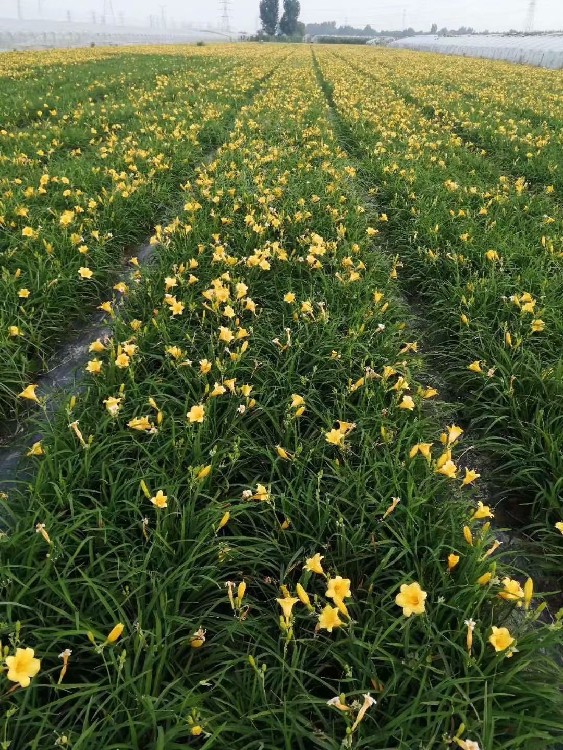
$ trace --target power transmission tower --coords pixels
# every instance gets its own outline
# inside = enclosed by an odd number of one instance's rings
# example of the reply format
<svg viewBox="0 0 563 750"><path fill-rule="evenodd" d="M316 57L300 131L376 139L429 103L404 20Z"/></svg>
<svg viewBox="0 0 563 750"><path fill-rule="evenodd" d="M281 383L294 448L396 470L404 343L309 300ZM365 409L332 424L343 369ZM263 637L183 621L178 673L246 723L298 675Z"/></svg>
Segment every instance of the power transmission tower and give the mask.
<svg viewBox="0 0 563 750"><path fill-rule="evenodd" d="M229 6L231 5L231 0L219 0L220 10L221 10L220 23L220 30L224 32L230 32Z"/></svg>
<svg viewBox="0 0 563 750"><path fill-rule="evenodd" d="M403 8L402 15L402 29L405 30L406 28L406 12L407 14L406 8Z"/></svg>
<svg viewBox="0 0 563 750"><path fill-rule="evenodd" d="M108 16L111 18L111 22L115 25L115 14L112 0L103 0L103 13L102 13L105 24L105 20Z"/></svg>
<svg viewBox="0 0 563 750"><path fill-rule="evenodd" d="M161 24L162 28L166 28L166 10L167 6L164 4L160 4L159 6L161 11Z"/></svg>
<svg viewBox="0 0 563 750"><path fill-rule="evenodd" d="M22 4L21 0L17 0L17 14L18 20L23 20L23 15Z"/></svg>
<svg viewBox="0 0 563 750"><path fill-rule="evenodd" d="M535 13L536 9L537 0L530 0L526 17L524 29L525 32L528 33L532 32L534 28Z"/></svg>

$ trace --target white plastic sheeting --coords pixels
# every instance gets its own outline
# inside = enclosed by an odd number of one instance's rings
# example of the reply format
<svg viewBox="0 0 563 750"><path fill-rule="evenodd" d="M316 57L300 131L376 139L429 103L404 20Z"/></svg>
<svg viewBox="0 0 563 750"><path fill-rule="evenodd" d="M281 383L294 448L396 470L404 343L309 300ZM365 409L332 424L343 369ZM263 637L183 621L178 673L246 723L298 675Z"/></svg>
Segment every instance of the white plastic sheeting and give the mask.
<svg viewBox="0 0 563 750"><path fill-rule="evenodd" d="M394 41L390 46L409 49L456 55L496 59L554 69L563 69L563 34L527 35L469 35L451 36L419 35Z"/></svg>
<svg viewBox="0 0 563 750"><path fill-rule="evenodd" d="M95 24L31 20L21 21L0 18L0 51L51 48L83 47L93 44L97 46L112 45L163 44L179 44L203 41L207 43L229 41L237 36L209 30L201 30L190 28L153 29L136 26Z"/></svg>

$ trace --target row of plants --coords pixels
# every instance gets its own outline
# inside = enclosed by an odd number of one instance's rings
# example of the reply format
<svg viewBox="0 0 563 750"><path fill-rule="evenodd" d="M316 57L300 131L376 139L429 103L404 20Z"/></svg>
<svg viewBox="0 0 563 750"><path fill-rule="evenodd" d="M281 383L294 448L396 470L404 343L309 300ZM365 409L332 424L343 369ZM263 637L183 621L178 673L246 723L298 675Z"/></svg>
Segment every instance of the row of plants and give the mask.
<svg viewBox="0 0 563 750"><path fill-rule="evenodd" d="M360 70L357 55L348 50L337 58L325 51L319 57L326 83L349 139L359 154L366 179L383 212L382 223L391 251L397 253L398 274L425 320L444 382L462 401L462 416L483 439L482 445L496 461L497 488L544 529L548 522L548 541L560 550L559 532L554 525L561 520L562 460L562 413L563 377L560 354L563 337L561 254L558 249L559 221L547 213L555 207L550 197L529 190L525 180L504 175L493 161L467 148L459 136L445 125L423 115L419 108L405 100L388 81L385 67ZM411 66L405 66L403 78L409 80Z"/></svg>
<svg viewBox="0 0 563 750"><path fill-rule="evenodd" d="M563 179L559 169L563 139L563 79L558 72L526 68L519 70L510 65L491 65L480 60L469 64L464 60L449 58L444 61L433 56L417 58L416 65L409 65L409 76L404 75L406 60L402 54L378 54L376 58L379 67L387 73L388 81L402 94L422 108L427 117L436 118L451 128L477 149L482 149L505 170L517 177L522 176L535 188L560 199L563 188ZM367 60L363 60L366 70L370 67Z"/></svg>
<svg viewBox="0 0 563 750"><path fill-rule="evenodd" d="M212 57L205 52L177 49L177 55L123 55L136 74L118 73L103 83L110 63L103 62L68 67L68 85L52 100L53 89L46 89L41 117L32 118L25 127L2 130L0 229L1 278L0 290L0 345L5 354L0 365L0 413L4 417L17 415L17 394L45 368L45 363L72 322L105 301L113 279L122 262L124 246L140 241L178 195L178 186L204 153L219 143L252 89L272 70L280 53L269 59L228 47ZM126 295L127 285L120 283L117 290ZM116 68L116 57L109 62Z"/></svg>
<svg viewBox="0 0 563 750"><path fill-rule="evenodd" d="M560 640L561 618L545 623L545 600L525 573L506 566L490 526L492 510L479 499L482 479L469 461L464 433L429 376L397 287L398 263L381 251L379 229L383 220L361 196L354 164L342 149L307 49L287 57L238 118L225 143L185 186L185 209L154 233L155 261L139 271L138 282L112 320L112 338L92 342L86 385L54 418L43 440L30 447L28 479L3 502L2 513L11 518L10 531L0 539L5 613L0 628L4 652L2 736L8 748L43 748L48 741L77 750L96 747L128 749L244 746L264 750L356 747L500 749L555 747L562 728L556 717L561 705L552 648Z"/></svg>

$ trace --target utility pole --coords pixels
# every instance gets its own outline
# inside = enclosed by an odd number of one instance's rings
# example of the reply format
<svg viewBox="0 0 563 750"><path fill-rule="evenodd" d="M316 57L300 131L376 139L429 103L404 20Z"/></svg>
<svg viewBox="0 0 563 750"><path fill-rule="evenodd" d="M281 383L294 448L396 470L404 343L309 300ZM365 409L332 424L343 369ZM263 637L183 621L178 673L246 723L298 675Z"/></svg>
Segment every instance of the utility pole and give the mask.
<svg viewBox="0 0 563 750"><path fill-rule="evenodd" d="M534 28L534 24L536 7L536 0L530 0L530 1L525 22L524 31L528 33L532 32Z"/></svg>
<svg viewBox="0 0 563 750"><path fill-rule="evenodd" d="M407 14L406 8L403 8L402 17L402 30L406 30L406 12Z"/></svg>

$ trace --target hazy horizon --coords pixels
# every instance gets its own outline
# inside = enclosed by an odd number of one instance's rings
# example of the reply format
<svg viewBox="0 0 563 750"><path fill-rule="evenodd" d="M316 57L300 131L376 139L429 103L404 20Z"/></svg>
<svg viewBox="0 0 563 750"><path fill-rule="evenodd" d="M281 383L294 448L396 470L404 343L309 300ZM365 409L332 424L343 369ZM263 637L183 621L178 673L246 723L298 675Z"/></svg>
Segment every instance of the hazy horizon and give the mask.
<svg viewBox="0 0 563 750"><path fill-rule="evenodd" d="M477 30L504 31L511 29L524 30L531 0L498 0L494 5L488 0L387 0L369 2L365 0L349 0L344 4L329 0L301 0L301 20L306 23L328 21L362 27L368 24L375 29L400 29L409 27L427 31L434 22L440 27L457 28L461 26L471 26ZM253 32L259 25L258 0L214 0L204 5L194 0L80 0L0 0L0 18L18 18L18 5L24 20L64 20L69 12L71 20L92 22L94 13L98 23L105 12L107 24L114 18L116 22L149 24L149 17L153 16L153 22L172 27L180 23L188 23L204 27L220 25L224 4L227 4L230 30L243 30ZM559 0L537 0L533 30L563 29L563 3Z"/></svg>

